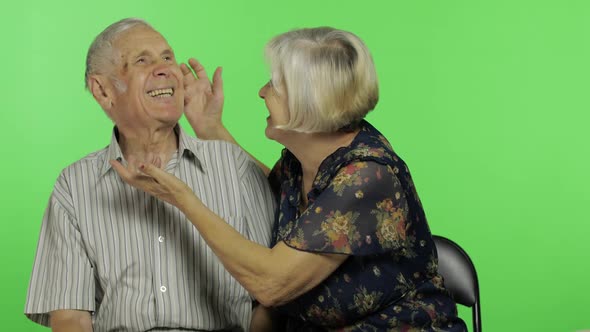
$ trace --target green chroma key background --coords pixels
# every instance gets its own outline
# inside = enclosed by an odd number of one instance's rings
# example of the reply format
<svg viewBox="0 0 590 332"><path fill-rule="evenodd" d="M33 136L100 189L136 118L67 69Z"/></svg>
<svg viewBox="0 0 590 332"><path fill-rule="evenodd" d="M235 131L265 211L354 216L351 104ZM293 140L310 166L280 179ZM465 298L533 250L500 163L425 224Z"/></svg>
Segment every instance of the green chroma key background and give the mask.
<svg viewBox="0 0 590 332"><path fill-rule="evenodd" d="M571 331L590 329L590 156L590 2L582 0L408 1L347 1L343 0L255 1L35 1L28 0L2 3L1 95L2 153L0 218L2 225L0 291L1 331L43 331L22 314L42 216L55 180L62 168L109 143L112 124L84 87L83 74L87 49L94 36L112 22L128 16L144 17L166 36L182 62L195 55L212 74L215 66L223 66L226 96L224 121L244 147L270 166L280 155L280 145L264 138L267 111L256 93L269 77L261 50L270 37L294 28L329 25L354 32L364 40L373 54L380 82L380 103L368 117L388 138L411 169L433 233L446 236L460 243L474 259L480 278L484 329L488 331ZM461 307L460 313L470 325L470 311Z"/></svg>

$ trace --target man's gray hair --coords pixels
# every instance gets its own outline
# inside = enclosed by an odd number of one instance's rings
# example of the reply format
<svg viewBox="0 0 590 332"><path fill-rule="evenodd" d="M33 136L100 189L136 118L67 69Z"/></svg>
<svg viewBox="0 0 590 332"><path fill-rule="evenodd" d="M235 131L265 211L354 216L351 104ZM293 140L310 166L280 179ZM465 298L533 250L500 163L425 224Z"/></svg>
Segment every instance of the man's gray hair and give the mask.
<svg viewBox="0 0 590 332"><path fill-rule="evenodd" d="M154 29L151 25L144 20L137 18L126 18L110 25L97 36L89 47L86 60L85 83L86 89L89 89L88 82L89 76L93 74L106 74L118 63L114 53L113 44L120 34L136 26L145 26Z"/></svg>

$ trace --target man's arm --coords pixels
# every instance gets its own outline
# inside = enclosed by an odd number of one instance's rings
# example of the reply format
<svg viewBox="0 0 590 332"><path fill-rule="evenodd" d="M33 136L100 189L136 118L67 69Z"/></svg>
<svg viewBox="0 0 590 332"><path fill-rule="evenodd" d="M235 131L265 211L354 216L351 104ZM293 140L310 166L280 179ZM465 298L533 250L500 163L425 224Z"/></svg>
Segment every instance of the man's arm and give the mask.
<svg viewBox="0 0 590 332"><path fill-rule="evenodd" d="M94 271L87 253L85 242L78 222L74 196L70 183L77 183L73 167L68 167L58 177L43 218L36 255L27 296L27 302L25 308L25 315L34 322L42 325L49 326L51 312L65 308L82 310L87 313L95 310L95 286Z"/></svg>
<svg viewBox="0 0 590 332"><path fill-rule="evenodd" d="M57 310L50 312L49 322L53 332L92 332L93 330L91 317L89 312L85 311L75 310Z"/></svg>

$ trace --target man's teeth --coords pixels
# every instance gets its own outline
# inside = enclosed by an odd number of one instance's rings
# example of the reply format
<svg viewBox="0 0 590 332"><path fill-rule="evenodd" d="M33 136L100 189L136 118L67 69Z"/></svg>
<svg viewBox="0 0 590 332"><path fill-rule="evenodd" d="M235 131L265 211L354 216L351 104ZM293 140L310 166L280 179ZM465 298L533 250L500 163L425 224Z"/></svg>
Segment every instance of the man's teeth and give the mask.
<svg viewBox="0 0 590 332"><path fill-rule="evenodd" d="M171 88L166 88L164 89L158 89L150 91L147 94L152 97L168 97L173 95L174 90Z"/></svg>

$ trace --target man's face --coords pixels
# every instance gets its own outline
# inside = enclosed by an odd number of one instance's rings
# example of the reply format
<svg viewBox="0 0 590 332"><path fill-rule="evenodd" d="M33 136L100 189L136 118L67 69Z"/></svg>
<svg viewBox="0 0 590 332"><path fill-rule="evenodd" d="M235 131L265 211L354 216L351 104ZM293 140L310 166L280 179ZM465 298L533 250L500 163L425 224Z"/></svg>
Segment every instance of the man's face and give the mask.
<svg viewBox="0 0 590 332"><path fill-rule="evenodd" d="M118 61L113 73L121 90L115 88L115 95L113 99L113 107L110 115L119 127L145 127L149 128L176 124L182 114L184 105L184 91L181 71L177 63L172 50L165 39L157 32L145 26L137 26L123 33L114 43L115 55Z"/></svg>

